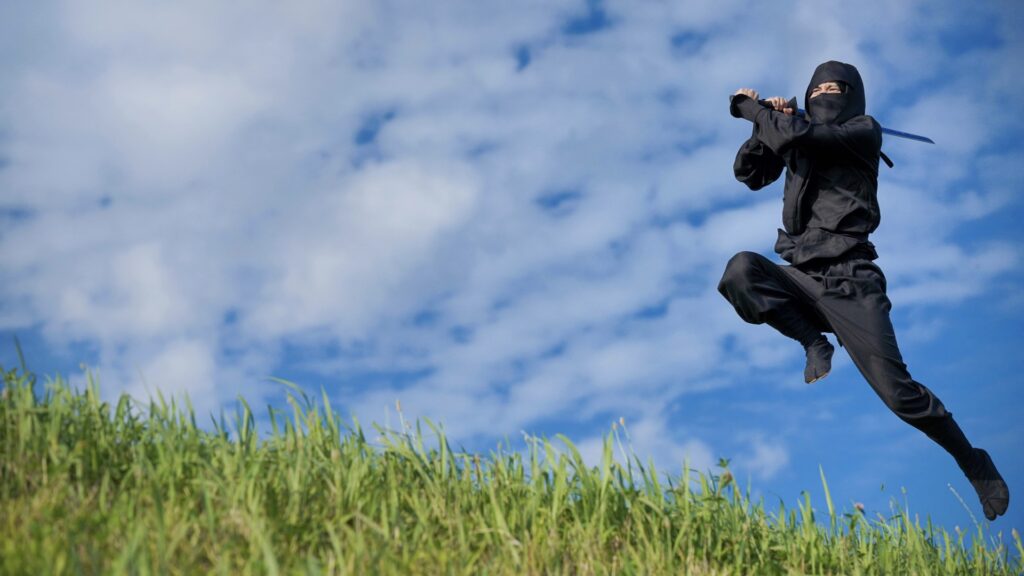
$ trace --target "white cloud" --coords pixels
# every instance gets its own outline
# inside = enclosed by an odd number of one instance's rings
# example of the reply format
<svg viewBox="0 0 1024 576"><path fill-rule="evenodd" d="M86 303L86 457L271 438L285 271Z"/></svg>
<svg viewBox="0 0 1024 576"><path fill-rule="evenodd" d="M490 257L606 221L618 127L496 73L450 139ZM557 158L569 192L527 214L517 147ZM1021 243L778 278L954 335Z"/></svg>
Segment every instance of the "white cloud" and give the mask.
<svg viewBox="0 0 1024 576"><path fill-rule="evenodd" d="M144 365L139 367L138 381L126 391L133 397L144 402L151 398L156 398L158 391L171 391L187 394L200 414L218 406L217 392L212 386L216 378L215 351L200 341L180 340L169 343Z"/></svg>
<svg viewBox="0 0 1024 576"><path fill-rule="evenodd" d="M264 265L273 272L253 310L250 328L266 338L327 325L345 337L361 335L373 327L373 322L383 314L412 312L417 302L406 299L418 290L429 290L429 286L415 285L412 274L430 263L444 234L462 225L471 215L478 191L471 171L458 164L445 163L432 166L405 162L391 162L368 167L334 189L314 196L282 223L278 238L272 244Z"/></svg>
<svg viewBox="0 0 1024 576"><path fill-rule="evenodd" d="M99 336L105 340L128 337L151 338L175 331L187 313L186 304L177 287L158 245L147 244L130 247L113 254L106 269L102 271L105 282L96 286L86 287L72 283L61 289L59 314L63 325L71 332L84 337Z"/></svg>
<svg viewBox="0 0 1024 576"><path fill-rule="evenodd" d="M758 434L751 437L748 442L749 451L736 459L734 466L737 470L750 472L764 479L770 479L789 464L789 451L781 441L765 439L763 435Z"/></svg>
<svg viewBox="0 0 1024 576"><path fill-rule="evenodd" d="M987 247L972 254L963 254L958 250L952 248L950 257L934 261L934 267L922 271L918 277L898 284L896 288L888 291L890 298L894 303L907 304L927 304L947 302L958 302L970 297L982 294L989 289L993 279L1016 269L1020 258L1020 250L1012 246L1000 244Z"/></svg>
<svg viewBox="0 0 1024 576"><path fill-rule="evenodd" d="M93 107L90 120L96 137L104 139L117 159L117 167L125 171L121 176L129 179L144 191L149 187L171 188L185 185L209 169L208 163L232 155L232 150L225 150L239 130L267 105L267 98L256 86L248 85L245 79L224 71L202 70L186 65L174 65L157 71L133 68L112 68L99 77L92 92Z"/></svg>
<svg viewBox="0 0 1024 576"><path fill-rule="evenodd" d="M685 465L697 472L706 473L711 470L717 461L711 446L698 438L677 438L671 427L661 415L655 414L636 422L625 420L626 427L618 427L618 440L613 443L613 458L621 464L625 464L624 456L630 459L639 458L643 466L647 467L649 462L653 461L661 474L667 474L674 477L681 474ZM576 443L580 453L587 465L596 466L601 462L604 446L604 436L593 436Z"/></svg>

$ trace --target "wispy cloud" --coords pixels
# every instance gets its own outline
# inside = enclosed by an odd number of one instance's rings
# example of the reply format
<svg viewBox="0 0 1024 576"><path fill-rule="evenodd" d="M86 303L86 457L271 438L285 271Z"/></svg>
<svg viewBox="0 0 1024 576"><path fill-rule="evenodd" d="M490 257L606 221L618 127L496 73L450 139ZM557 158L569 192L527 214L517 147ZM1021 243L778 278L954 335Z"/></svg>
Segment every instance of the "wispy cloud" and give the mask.
<svg viewBox="0 0 1024 576"><path fill-rule="evenodd" d="M898 167L881 175L883 226L876 236L894 302L905 307L947 306L984 294L1020 262L1020 245L1003 229L962 238L956 231L1018 205L1013 182L1020 182L1019 150L993 147L1019 126L1000 94L1019 92L1021 78L1005 71L1021 35L989 10L997 41L960 54L949 48L956 19L937 21L923 2L860 8L838 3L793 6L792 10L736 1L689 5L607 2L447 3L310 1L285 6L262 2L242 12L197 1L145 7L128 2L63 2L41 13L7 5L0 31L33 49L0 60L0 186L5 229L0 234L0 325L6 330L40 329L55 345L84 344L110 391L189 393L201 410L212 410L242 391L264 392L263 376L303 370L319 374L347 408L372 421L399 395L410 413L444 421L462 439L499 437L527 429L579 428L584 436L599 434L606 421L625 415L640 449L677 461L685 456L704 466L725 446L750 455L736 461L766 479L788 465L787 445L751 427L741 441L696 428L682 437L666 408L682 396L734 389L754 371L796 370L800 351L772 332L743 324L713 288L729 256L743 248L769 253L779 221L781 187L750 193L731 179L731 162L750 125L727 117L725 96L745 84L769 93L800 94L814 65L830 57L855 62L867 80L869 108L884 122L936 138L937 147L885 142Z"/></svg>

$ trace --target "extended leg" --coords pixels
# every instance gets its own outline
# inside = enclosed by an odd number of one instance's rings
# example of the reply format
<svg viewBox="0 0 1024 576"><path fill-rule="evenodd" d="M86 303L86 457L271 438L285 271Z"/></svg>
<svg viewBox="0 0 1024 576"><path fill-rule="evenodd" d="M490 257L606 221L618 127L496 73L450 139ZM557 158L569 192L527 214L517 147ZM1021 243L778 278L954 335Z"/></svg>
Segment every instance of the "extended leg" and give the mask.
<svg viewBox="0 0 1024 576"><path fill-rule="evenodd" d="M858 286L859 297L851 298L826 294L819 303L838 336L843 342L855 365L886 405L900 418L921 431L951 454L977 491L986 515L990 520L1005 512L1008 502L1008 489L986 452L973 448L951 414L929 389L911 377L902 359L889 316L890 304L879 284L873 290L869 282Z"/></svg>

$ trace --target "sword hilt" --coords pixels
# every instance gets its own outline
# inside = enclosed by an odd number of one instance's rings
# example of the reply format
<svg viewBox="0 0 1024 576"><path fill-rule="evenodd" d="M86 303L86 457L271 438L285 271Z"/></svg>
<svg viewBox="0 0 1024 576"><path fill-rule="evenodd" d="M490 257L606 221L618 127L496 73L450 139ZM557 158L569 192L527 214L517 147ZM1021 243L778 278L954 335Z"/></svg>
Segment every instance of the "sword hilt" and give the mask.
<svg viewBox="0 0 1024 576"><path fill-rule="evenodd" d="M797 101L795 96L786 102L787 107L794 109L795 114L803 115L805 112L797 107ZM731 114L735 117L740 117L738 111L731 105L736 95L730 95L730 108ZM775 109L767 100L759 99L755 101L762 106L771 109Z"/></svg>

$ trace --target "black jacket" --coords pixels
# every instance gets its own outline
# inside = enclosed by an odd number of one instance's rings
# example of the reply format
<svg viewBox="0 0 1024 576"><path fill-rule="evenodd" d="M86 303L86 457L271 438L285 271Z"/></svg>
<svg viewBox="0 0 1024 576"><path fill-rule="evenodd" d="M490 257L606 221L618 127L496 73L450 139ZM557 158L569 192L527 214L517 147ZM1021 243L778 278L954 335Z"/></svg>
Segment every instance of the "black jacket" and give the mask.
<svg viewBox="0 0 1024 576"><path fill-rule="evenodd" d="M867 236L878 227L880 216L877 195L877 178L882 138L881 127L872 117L865 114L864 88L858 72L853 66L837 62L826 62L817 68L805 94L805 106L808 116L787 115L767 108L744 96L732 98L730 109L733 116L745 118L754 124L752 136L740 147L734 165L735 177L754 191L774 182L787 167L783 201L783 229L779 230L775 250L783 259L797 266L818 258L835 258L853 249L871 259L878 257ZM825 81L838 81L846 85L844 94L822 94L812 100L808 97L814 87Z"/></svg>

